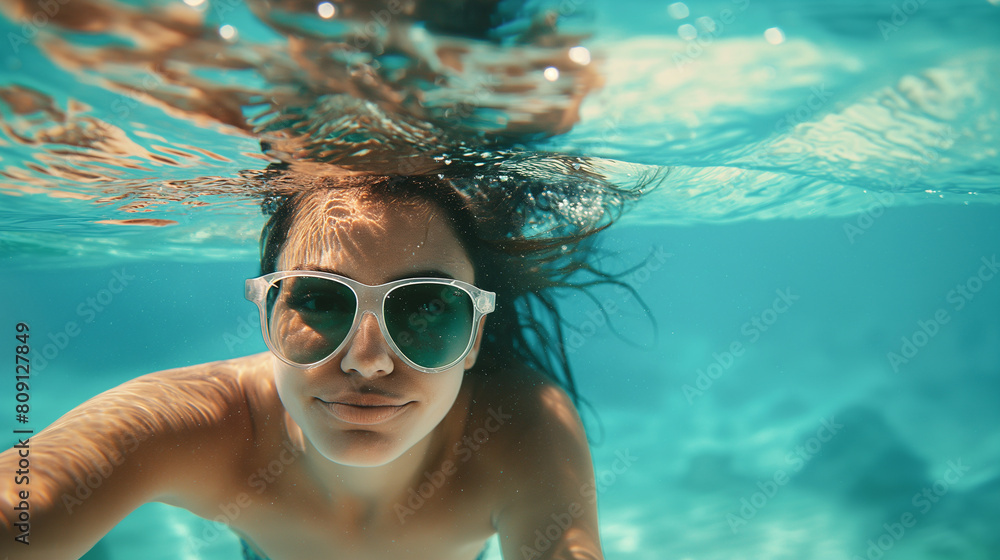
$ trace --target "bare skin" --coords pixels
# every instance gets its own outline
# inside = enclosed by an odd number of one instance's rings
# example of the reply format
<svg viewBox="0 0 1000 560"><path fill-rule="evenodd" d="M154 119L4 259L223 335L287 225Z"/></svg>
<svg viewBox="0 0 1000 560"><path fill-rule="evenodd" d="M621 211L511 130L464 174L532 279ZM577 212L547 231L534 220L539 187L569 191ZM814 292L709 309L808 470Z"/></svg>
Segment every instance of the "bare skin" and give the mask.
<svg viewBox="0 0 1000 560"><path fill-rule="evenodd" d="M504 558L601 559L590 455L578 414L564 391L531 371L472 371L480 345L455 369L431 375L410 369L387 345L373 316L367 315L340 356L309 371L288 366L268 353L141 376L86 402L31 439L30 546L15 542L14 507L20 501L11 476L2 477L0 554L24 560L78 558L131 511L145 502L160 501L227 524L273 560L312 560L327 558L473 560L491 535L499 533ZM332 270L371 285L431 269L473 283L471 262L436 208L416 213L413 208L378 210L355 200L323 201L292 229L278 267ZM402 407L388 421L359 425L330 414L330 404L354 395L377 395ZM17 449L0 454L0 473L17 471ZM196 550L216 537L210 530L185 544Z"/></svg>

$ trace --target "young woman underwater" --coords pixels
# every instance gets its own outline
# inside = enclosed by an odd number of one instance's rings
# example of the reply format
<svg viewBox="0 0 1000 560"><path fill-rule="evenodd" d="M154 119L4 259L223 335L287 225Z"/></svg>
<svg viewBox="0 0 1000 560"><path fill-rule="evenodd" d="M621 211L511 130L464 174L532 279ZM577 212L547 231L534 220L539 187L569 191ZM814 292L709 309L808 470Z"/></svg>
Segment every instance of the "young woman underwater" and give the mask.
<svg viewBox="0 0 1000 560"><path fill-rule="evenodd" d="M557 288L581 289L602 281L629 287L587 264L597 234L635 193L608 186L591 198L590 217L531 236L542 218L556 215L529 183L465 192L439 176L316 178L275 171L271 185L280 193L264 205L271 216L261 235L261 276L246 281L246 296L258 306L268 353L147 374L110 390L77 407L31 439L31 545L18 544L13 478L4 476L0 507L4 531L0 554L21 560L79 559L137 506L160 501L224 523L243 538L246 558L313 560L328 558L474 560L492 535L498 534L504 559L578 560L603 558L593 495L594 473L552 291ZM79 485L97 471L104 481L82 500L76 495ZM14 448L0 455L0 471L14 473L19 458ZM587 282L569 282L576 273L591 275ZM203 546L202 536L194 535L192 548Z"/></svg>

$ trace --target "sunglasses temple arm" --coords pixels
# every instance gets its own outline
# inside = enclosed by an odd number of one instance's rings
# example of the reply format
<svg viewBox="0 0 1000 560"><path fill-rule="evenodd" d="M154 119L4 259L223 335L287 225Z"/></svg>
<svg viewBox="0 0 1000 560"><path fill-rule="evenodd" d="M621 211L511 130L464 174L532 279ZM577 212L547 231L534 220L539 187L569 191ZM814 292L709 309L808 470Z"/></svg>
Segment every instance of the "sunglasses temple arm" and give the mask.
<svg viewBox="0 0 1000 560"><path fill-rule="evenodd" d="M245 298L250 301L255 303L259 301L262 292L261 285L258 278L254 278L246 280L245 285Z"/></svg>

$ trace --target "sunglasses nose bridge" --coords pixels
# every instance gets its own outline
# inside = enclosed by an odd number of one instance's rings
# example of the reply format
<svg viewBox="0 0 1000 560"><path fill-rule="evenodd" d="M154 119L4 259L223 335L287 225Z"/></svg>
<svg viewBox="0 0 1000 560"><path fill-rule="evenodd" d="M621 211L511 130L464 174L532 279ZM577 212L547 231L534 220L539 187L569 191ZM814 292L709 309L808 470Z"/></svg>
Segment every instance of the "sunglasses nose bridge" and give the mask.
<svg viewBox="0 0 1000 560"><path fill-rule="evenodd" d="M357 320L356 327L360 329L365 321L365 315L369 314L374 317L376 324L376 328L384 338L385 334L385 327L382 307L386 292L381 286L376 287L366 286L361 289L356 289L356 295L358 303Z"/></svg>
<svg viewBox="0 0 1000 560"><path fill-rule="evenodd" d="M376 323L375 329L381 336L381 328L379 315L372 310L368 309L362 309L359 314L354 332L348 338L352 338L358 334L356 333L365 327L365 315L371 315Z"/></svg>
<svg viewBox="0 0 1000 560"><path fill-rule="evenodd" d="M359 321L364 319L364 314L369 313L374 315L378 320L381 316L380 308L382 300L381 294L373 290L358 290L356 295L358 308Z"/></svg>

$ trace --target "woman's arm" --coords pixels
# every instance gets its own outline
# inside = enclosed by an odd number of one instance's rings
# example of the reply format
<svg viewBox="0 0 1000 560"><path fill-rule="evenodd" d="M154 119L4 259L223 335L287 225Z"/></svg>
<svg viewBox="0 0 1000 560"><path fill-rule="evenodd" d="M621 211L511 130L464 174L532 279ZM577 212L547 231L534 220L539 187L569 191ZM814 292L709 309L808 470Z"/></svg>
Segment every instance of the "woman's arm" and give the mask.
<svg viewBox="0 0 1000 560"><path fill-rule="evenodd" d="M213 478L220 476L219 459L233 449L229 441L248 430L248 414L233 414L244 401L233 397L240 392L234 376L226 374L225 365L209 364L150 374L125 383L82 404L39 433L0 455L0 556L24 560L76 560L140 504L153 501L183 502L197 499L195 494L212 495ZM14 479L26 448L30 465L26 474Z"/></svg>
<svg viewBox="0 0 1000 560"><path fill-rule="evenodd" d="M504 559L531 560L591 560L604 558L599 539L597 509L593 467L584 429L574 406L565 392L551 384L539 385L535 398L529 399L536 402L535 411L522 414L515 413L514 428L520 431L515 444L506 450L512 455L508 459L515 467L505 490L506 503L496 514L496 526Z"/></svg>

